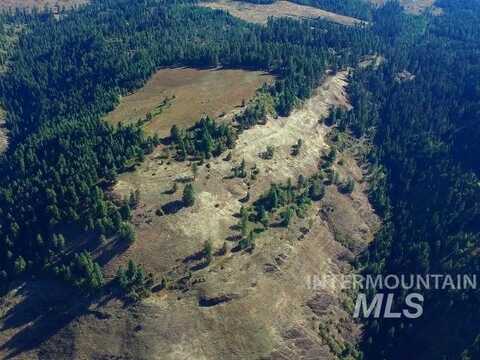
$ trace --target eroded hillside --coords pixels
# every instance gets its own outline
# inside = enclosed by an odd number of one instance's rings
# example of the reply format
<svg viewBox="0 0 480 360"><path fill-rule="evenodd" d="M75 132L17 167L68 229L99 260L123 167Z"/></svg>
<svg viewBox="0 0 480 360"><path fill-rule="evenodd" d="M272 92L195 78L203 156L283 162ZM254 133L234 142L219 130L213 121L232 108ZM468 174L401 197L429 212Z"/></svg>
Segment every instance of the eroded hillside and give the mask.
<svg viewBox="0 0 480 360"><path fill-rule="evenodd" d="M330 134L332 130L322 122L332 107L350 107L345 91L347 71L327 76L312 98L286 118L269 118L265 124L243 131L231 153L205 161L194 170L190 161L177 162L162 144L134 171L121 176L113 191L119 198L139 190L140 200L133 217L138 240L128 249L112 240L96 251L97 259L106 266L107 273L111 278L118 267L133 259L155 274L156 283L151 296L137 304L127 306L117 299L106 298L92 303L85 301L74 304L61 290L44 293L42 283L30 283L11 292L3 301L2 329L0 353L3 358L11 354L26 358L151 359L333 359L355 342L360 330L347 309L348 297L338 290L312 290L307 285L311 275L348 273L353 256L370 241L379 224L366 196L365 169L361 166L359 147L341 146L330 169L335 176L326 181L324 198L312 203L301 216L294 216L288 226L282 225L278 214L271 214L267 227L250 224L255 230L255 249L239 250L239 212L251 206L273 184L289 184L296 190L299 174L306 178L318 173L335 143ZM184 182L192 182L197 198L193 207L172 206L180 202ZM232 168L244 161L248 174L245 178L232 177ZM354 188L350 194L340 193L338 185L348 178L354 179ZM211 260L205 264L202 253L205 242L210 242L213 248ZM264 157L264 151L273 146L273 156ZM298 151L292 152L299 139L303 141ZM29 309L24 315L19 316L21 307Z"/></svg>

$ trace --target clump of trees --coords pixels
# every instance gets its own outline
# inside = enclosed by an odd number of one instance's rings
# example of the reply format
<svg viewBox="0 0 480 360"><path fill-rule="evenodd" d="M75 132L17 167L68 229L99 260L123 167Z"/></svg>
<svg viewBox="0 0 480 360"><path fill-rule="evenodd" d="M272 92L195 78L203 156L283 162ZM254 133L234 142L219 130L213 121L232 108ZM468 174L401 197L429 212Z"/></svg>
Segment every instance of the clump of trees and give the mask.
<svg viewBox="0 0 480 360"><path fill-rule="evenodd" d="M303 141L302 139L298 139L297 143L292 146L291 152L292 156L298 156L303 145Z"/></svg>
<svg viewBox="0 0 480 360"><path fill-rule="evenodd" d="M258 124L265 124L267 117L267 111L265 103L260 101L256 101L253 103L248 105L246 109L241 113L235 116L234 120L239 126L241 130L248 129Z"/></svg>
<svg viewBox="0 0 480 360"><path fill-rule="evenodd" d="M291 223L295 216L304 217L307 210L313 201L318 201L322 199L325 193L325 186L323 183L323 178L320 173L308 178L300 175L296 186L294 186L290 180L285 184L280 184L272 183L269 190L262 195L249 207L241 207L239 215L239 227L241 238L238 245L241 250L253 250L255 247L255 236L256 232L261 231L271 225L271 220L277 217L279 226L288 227ZM262 228L255 228L256 224L260 224Z"/></svg>
<svg viewBox="0 0 480 360"><path fill-rule="evenodd" d="M334 163L336 159L337 155L337 151L335 147L332 146L332 147L329 151L324 157L323 155L323 163L321 164L321 168L326 169L330 168Z"/></svg>
<svg viewBox="0 0 480 360"><path fill-rule="evenodd" d="M325 184L324 186L323 181L321 178L317 178L310 181L308 192L309 198L315 201L319 201L320 200L324 197L325 193Z"/></svg>
<svg viewBox="0 0 480 360"><path fill-rule="evenodd" d="M234 147L237 136L236 131L229 125L223 123L218 125L216 121L207 116L199 121L191 128L186 130L180 129L174 124L170 132L170 138L177 154L177 159L181 161L186 160L188 156L197 159L207 159L218 156L226 150Z"/></svg>
<svg viewBox="0 0 480 360"><path fill-rule="evenodd" d="M350 194L353 192L355 185L355 184L354 180L350 177L349 176L346 180L338 184L338 190L342 193L346 194Z"/></svg>
<svg viewBox="0 0 480 360"><path fill-rule="evenodd" d="M247 168L245 160L246 159L242 159L241 163L239 165L232 168L233 176L234 177L242 178L246 178L247 176Z"/></svg>
<svg viewBox="0 0 480 360"><path fill-rule="evenodd" d="M311 201L318 201L322 199L325 193L325 187L321 176L318 174L306 180L303 176L299 176L299 180L297 186L293 186L290 180L285 185L273 183L268 191L261 196L254 202L253 207L255 211L255 220L265 226L269 223L269 218L268 213L280 212L281 223L287 227L295 213L302 217L307 207L311 204Z"/></svg>
<svg viewBox="0 0 480 360"><path fill-rule="evenodd" d="M182 201L184 205L184 206L189 207L193 206L195 202L195 192L194 188L192 184L189 183L185 185L182 197Z"/></svg>
<svg viewBox="0 0 480 360"><path fill-rule="evenodd" d="M54 272L64 280L83 292L91 294L99 291L104 286L104 277L100 265L92 259L91 254L85 251L78 254L76 254L73 260L68 264L64 264L59 267L54 267Z"/></svg>
<svg viewBox="0 0 480 360"><path fill-rule="evenodd" d="M206 265L208 265L212 262L213 258L213 246L211 241L209 240L210 241L206 241L203 248L202 254L205 260Z"/></svg>
<svg viewBox="0 0 480 360"><path fill-rule="evenodd" d="M116 283L130 301L138 301L149 296L151 294L151 290L154 281L152 273L146 274L142 266L136 264L130 259L126 268L119 267L115 279Z"/></svg>
<svg viewBox="0 0 480 360"><path fill-rule="evenodd" d="M250 230L248 233L248 235L243 237L242 238L239 242L239 246L241 250L244 250L250 252L254 251L255 247L255 235L254 230Z"/></svg>
<svg viewBox="0 0 480 360"><path fill-rule="evenodd" d="M268 145L266 148L266 150L260 154L261 159L270 160L272 159L274 155L275 149L272 145Z"/></svg>
<svg viewBox="0 0 480 360"><path fill-rule="evenodd" d="M130 223L126 222L122 222L118 233L120 240L124 241L131 245L135 242L136 237L135 232L132 225Z"/></svg>

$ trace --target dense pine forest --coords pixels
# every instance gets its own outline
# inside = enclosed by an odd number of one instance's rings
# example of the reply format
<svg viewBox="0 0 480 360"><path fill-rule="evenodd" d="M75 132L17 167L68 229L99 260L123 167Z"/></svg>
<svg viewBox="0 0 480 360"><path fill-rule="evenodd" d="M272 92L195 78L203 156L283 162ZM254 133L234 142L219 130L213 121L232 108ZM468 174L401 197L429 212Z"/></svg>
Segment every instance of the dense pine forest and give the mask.
<svg viewBox="0 0 480 360"><path fill-rule="evenodd" d="M478 274L480 270L478 253L480 224L480 213L478 205L480 200L480 164L477 157L480 126L480 98L478 57L480 53L480 3L473 1L456 1L444 0L436 3L444 8L445 14L439 17L414 18L402 14L398 5L390 4L376 12L374 19L377 32L384 37L386 46L382 51L386 59L385 64L375 71L357 71L349 88L355 111L336 120L343 127L348 127L359 136L364 135L372 137L375 147L370 160L376 167L371 196L377 208L385 218L385 225L371 248L364 256L365 273L404 274ZM377 319L369 321L365 346L367 359L403 359L408 358L431 359L474 359L478 357L480 313L479 308L480 295L478 289L467 291L428 291L425 295L425 314L418 320ZM399 290L397 308L401 309L406 293ZM414 76L406 78L398 75L405 71Z"/></svg>
<svg viewBox="0 0 480 360"><path fill-rule="evenodd" d="M0 157L0 289L6 291L12 281L33 276L58 276L89 294L103 286L102 269L82 250L103 237L120 237L134 242L130 222L132 201L113 199L106 194L118 175L140 162L161 140L146 136L138 125L112 127L101 119L118 104L118 97L141 87L156 70L165 66L222 67L264 70L277 76L276 83L262 90L272 96L277 114L286 115L310 96L327 70L354 68L348 91L354 110L334 113L332 124L357 136L370 139L373 144L368 160L372 166L370 199L383 219L383 229L358 262L358 270L368 274L480 273L479 249L480 235L480 81L480 0L438 0L435 5L443 10L443 15L407 16L395 1L376 9L362 1L304 0L295 2L368 20L369 26L348 27L319 20L299 21L288 19L270 20L266 26L249 24L218 11L193 6L194 0L99 0L67 14L59 21L47 13L13 12L0 16L0 38L10 36L12 28L22 29L14 47L0 50L0 104L6 111L10 145ZM381 319L366 320L363 348L365 359L477 359L480 355L480 295L478 291L431 291L425 292L425 314L419 320ZM234 145L235 137L228 129L209 121L187 132L181 130L174 138L180 157L197 152L215 156ZM237 121L246 129L265 117L264 110L255 108ZM365 55L381 54L381 65L361 68L356 65ZM205 138L205 127L220 141L215 147L190 142L196 137ZM399 291L397 308L401 307L406 293ZM257 208L259 221L268 205Z"/></svg>

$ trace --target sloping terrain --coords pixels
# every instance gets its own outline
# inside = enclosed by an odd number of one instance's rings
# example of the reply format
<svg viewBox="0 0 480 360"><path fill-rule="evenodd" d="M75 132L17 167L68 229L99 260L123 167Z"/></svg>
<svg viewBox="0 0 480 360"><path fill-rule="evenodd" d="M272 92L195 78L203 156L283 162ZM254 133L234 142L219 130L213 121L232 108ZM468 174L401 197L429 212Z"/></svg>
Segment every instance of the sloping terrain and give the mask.
<svg viewBox="0 0 480 360"><path fill-rule="evenodd" d="M233 250L238 231L237 224L239 207L249 205L274 182L296 181L298 175L308 176L316 172L321 157L330 150L329 129L319 120L327 116L332 106L349 107L345 92L347 72L334 75L327 75L323 84L312 98L287 118L269 119L266 125L259 125L242 133L228 161L222 156L208 161L198 169L193 182L197 195L195 206L159 216L155 210L180 200L181 191L170 192L175 181L182 187L182 180L193 176L191 164L164 158L165 152L162 145L133 172L121 176L113 191L118 196L126 196L133 190L140 190L140 203L133 214L138 240L127 250L110 241L96 253L97 259L106 265L107 276L111 277L119 266L132 259L156 274L156 280L166 279L167 288L155 291L149 298L135 305L126 307L118 300L107 298L95 303L77 302L60 291L43 294L41 282L16 289L5 298L0 326L0 357L15 354L20 358L133 359L330 359L348 343L354 343L360 331L343 304L347 297L337 289L310 289L307 281L314 275L345 273L351 271L352 248L360 249L371 241L379 223L367 199L364 172L356 160L358 154L353 150L341 151L333 167L341 177L350 176L355 180L355 190L349 195L340 193L335 185L328 186L323 200L313 203L303 218L296 217L288 227L272 226L257 235L254 253ZM231 178L231 168L244 159L249 170L255 165L259 172L256 178ZM214 249L212 261L205 268L198 257L206 241L211 241ZM259 156L269 144L275 147L273 158L267 160ZM292 157L291 148L301 138L304 143L298 155ZM344 247L346 237L356 246ZM49 316L40 316L49 307ZM225 243L226 254L219 251ZM329 334L323 329L329 323ZM52 306L58 300L62 305ZM19 319L22 307L24 315Z"/></svg>
<svg viewBox="0 0 480 360"><path fill-rule="evenodd" d="M304 19L307 18L321 18L330 21L346 25L352 25L362 23L361 20L308 6L301 5L287 1L277 1L272 4L254 4L246 2L226 0L216 0L213 2L205 2L200 5L215 9L219 9L227 11L234 16L250 22L259 23L266 23L269 17L288 17Z"/></svg>
<svg viewBox="0 0 480 360"><path fill-rule="evenodd" d="M127 123L133 123L139 120L144 120L148 113L150 118L145 125L145 130L152 133L157 133L162 137L168 135L171 127L175 124L180 127L189 127L206 114L212 117L216 118L231 111L255 95L256 90L265 83L270 83L274 77L261 72L253 71L218 69L173 68L159 70L145 85L141 90L125 97L120 100L120 105L106 117L106 121L116 124L120 122Z"/></svg>

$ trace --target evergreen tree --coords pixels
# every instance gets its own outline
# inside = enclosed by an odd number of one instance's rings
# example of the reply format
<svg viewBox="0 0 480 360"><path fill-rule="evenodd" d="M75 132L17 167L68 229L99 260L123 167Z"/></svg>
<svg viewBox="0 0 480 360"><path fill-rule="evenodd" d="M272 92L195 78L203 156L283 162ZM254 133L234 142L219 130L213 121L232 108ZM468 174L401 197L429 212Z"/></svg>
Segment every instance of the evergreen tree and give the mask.
<svg viewBox="0 0 480 360"><path fill-rule="evenodd" d="M325 193L325 187L321 181L322 180L314 180L310 186L309 191L309 196L312 200L317 201L321 200L324 197Z"/></svg>
<svg viewBox="0 0 480 360"><path fill-rule="evenodd" d="M184 189L182 199L183 202L186 207L190 207L194 205L195 201L195 192L192 184L187 184Z"/></svg>
<svg viewBox="0 0 480 360"><path fill-rule="evenodd" d="M133 228L130 224L126 222L122 222L119 229L118 234L119 238L123 241L127 242L129 244L133 244L135 241L136 237L135 232Z"/></svg>

